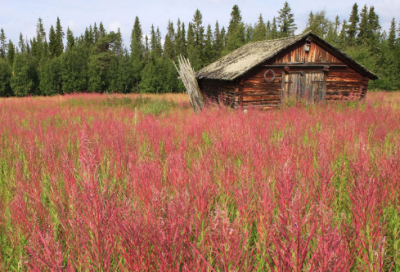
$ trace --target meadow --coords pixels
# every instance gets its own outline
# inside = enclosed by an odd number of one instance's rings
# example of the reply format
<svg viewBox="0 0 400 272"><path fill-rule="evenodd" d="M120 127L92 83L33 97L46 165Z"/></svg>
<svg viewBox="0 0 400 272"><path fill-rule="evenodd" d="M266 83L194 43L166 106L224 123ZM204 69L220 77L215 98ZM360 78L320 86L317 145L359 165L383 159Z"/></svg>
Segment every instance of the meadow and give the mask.
<svg viewBox="0 0 400 272"><path fill-rule="evenodd" d="M216 106L207 108L199 114L194 114L185 95L146 96L130 95L80 94L50 97L0 98L0 271L391 271L400 271L400 92L389 93L369 93L363 102L341 102L309 106L297 105L272 111L236 110Z"/></svg>

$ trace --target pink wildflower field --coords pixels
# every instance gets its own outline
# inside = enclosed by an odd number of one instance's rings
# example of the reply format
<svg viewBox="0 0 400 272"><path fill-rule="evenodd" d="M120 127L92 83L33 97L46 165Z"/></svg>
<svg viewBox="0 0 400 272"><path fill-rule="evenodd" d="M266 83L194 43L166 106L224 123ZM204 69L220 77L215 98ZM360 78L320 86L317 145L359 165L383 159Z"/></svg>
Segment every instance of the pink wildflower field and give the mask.
<svg viewBox="0 0 400 272"><path fill-rule="evenodd" d="M270 111L247 110L247 112L213 106L196 115L186 101L148 103L142 107L137 95L78 94L63 96L0 99L0 271L277 271L400 271L400 93L369 93L363 102L341 102L307 106L297 105Z"/></svg>

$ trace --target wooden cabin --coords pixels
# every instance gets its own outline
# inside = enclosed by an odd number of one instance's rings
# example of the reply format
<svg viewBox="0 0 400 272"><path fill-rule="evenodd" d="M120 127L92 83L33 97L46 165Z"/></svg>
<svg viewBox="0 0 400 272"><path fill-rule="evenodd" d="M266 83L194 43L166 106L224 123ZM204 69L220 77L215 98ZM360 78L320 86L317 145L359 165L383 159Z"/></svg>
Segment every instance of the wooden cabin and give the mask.
<svg viewBox="0 0 400 272"><path fill-rule="evenodd" d="M313 102L326 100L353 99L361 99L366 96L369 79L376 80L377 76L343 52L333 46L316 35L309 32L294 37L254 42L245 45L200 70L196 74L203 98L221 101L233 107L246 107L250 105L266 108L278 106L284 98L303 98Z"/></svg>

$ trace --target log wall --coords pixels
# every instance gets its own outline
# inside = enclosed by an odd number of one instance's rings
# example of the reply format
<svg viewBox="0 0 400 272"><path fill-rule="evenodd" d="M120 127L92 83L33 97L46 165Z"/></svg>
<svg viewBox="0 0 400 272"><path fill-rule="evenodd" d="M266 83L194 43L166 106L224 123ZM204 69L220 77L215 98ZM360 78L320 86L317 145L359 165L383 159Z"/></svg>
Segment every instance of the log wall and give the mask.
<svg viewBox="0 0 400 272"><path fill-rule="evenodd" d="M226 81L206 79L199 80L199 86L204 100L209 102L213 102L222 103L229 106L233 107L237 107L239 103L239 93L238 86L237 82L231 81Z"/></svg>

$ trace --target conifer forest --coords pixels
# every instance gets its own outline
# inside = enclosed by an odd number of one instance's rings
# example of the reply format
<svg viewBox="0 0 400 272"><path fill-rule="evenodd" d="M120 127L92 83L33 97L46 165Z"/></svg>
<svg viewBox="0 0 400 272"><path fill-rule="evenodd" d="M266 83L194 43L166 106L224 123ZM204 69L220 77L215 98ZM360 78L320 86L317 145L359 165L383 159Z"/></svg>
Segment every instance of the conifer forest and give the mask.
<svg viewBox="0 0 400 272"><path fill-rule="evenodd" d="M295 17L287 1L274 18L263 18L262 14L252 22L243 22L240 8L236 5L232 8L229 26L222 26L216 21L215 25L203 25L201 10L195 11L191 22L182 22L178 19L169 21L167 30L152 26L150 33L143 33L139 17L135 17L130 41L123 41L120 32L107 31L101 22L88 26L84 33L74 33L58 19L48 30L44 30L42 18L37 19L36 36L28 40L21 32L19 42L8 40L6 31L1 28L0 39L0 96L48 95L81 92L120 93L155 93L180 92L184 90L173 64L179 55L188 57L196 71L245 44L250 42L292 36L297 29ZM336 17L333 21L327 18L325 11L310 12L305 31L311 31L348 54L367 68L378 75L380 79L370 83L370 90L393 90L400 89L400 24L393 18L390 29L384 29L380 26L379 17L373 6L360 7L355 3L347 18Z"/></svg>

